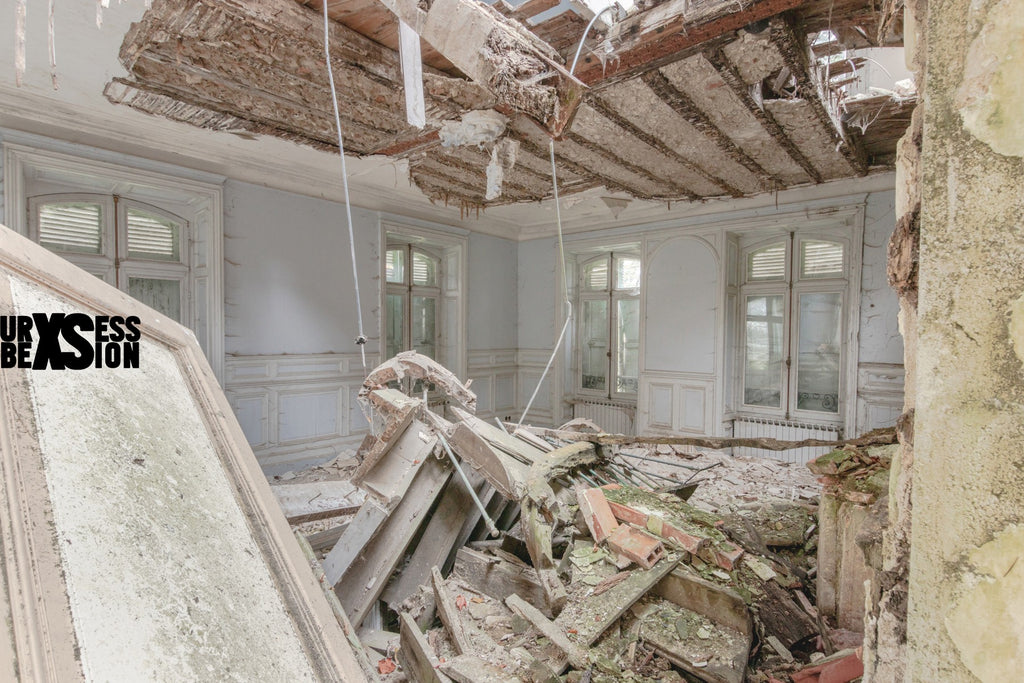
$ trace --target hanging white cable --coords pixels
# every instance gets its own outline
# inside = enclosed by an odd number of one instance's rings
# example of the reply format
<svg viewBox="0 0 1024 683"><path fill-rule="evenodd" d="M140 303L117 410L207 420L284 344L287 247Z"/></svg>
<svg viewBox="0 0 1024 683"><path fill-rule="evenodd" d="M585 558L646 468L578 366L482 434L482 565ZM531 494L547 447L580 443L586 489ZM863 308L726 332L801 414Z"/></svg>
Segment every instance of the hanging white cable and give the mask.
<svg viewBox="0 0 1024 683"><path fill-rule="evenodd" d="M558 338L545 368L517 424L517 428L522 425L560 349L572 318L573 309L569 294L569 286L565 255L559 199L554 148L554 139L549 141L549 148L552 171L553 194L556 212L556 218L559 253L563 279L563 294L567 312L565 320ZM580 39L569 73L573 75L587 35L600 16L615 6L611 5L595 15L589 23Z"/></svg>
<svg viewBox="0 0 1024 683"><path fill-rule="evenodd" d="M556 213L557 232L560 258L563 280L563 288L564 300L567 310L565 321L548 362L517 424L517 428L522 425L560 349L572 317L573 308L569 295L569 285L567 272L559 201L554 148L554 139L549 141L549 148L552 171L553 194Z"/></svg>
<svg viewBox="0 0 1024 683"><path fill-rule="evenodd" d="M570 69L570 75L574 75L575 69L587 36L590 30L600 17L605 13L615 8L615 5L610 5L595 15L590 21L582 35Z"/></svg>
<svg viewBox="0 0 1024 683"><path fill-rule="evenodd" d="M366 361L365 346L367 340L364 333L361 305L353 223L351 212L346 163L338 102L331 63L328 8L328 3L323 1L324 37L324 47L328 78L329 80L341 162L341 169L344 192L344 199L348 230L358 324L358 336L355 341L360 348L364 376L368 373Z"/></svg>

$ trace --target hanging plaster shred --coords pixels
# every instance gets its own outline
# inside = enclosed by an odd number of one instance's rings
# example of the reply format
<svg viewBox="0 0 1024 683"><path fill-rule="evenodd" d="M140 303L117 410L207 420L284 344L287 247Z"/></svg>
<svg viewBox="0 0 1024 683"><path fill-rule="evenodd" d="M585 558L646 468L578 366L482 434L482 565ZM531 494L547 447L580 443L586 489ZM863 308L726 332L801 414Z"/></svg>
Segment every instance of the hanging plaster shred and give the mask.
<svg viewBox="0 0 1024 683"><path fill-rule="evenodd" d="M516 427L522 425L554 361L561 346L572 318L573 309L569 294L569 287L564 248L563 234L558 192L554 146L553 138L549 143L549 148L552 171L553 194L556 212L557 231L563 281L563 294L567 312L565 321L547 364Z"/></svg>
<svg viewBox="0 0 1024 683"><path fill-rule="evenodd" d="M27 0L18 0L15 12L15 80L18 87L22 85L26 69L26 8Z"/></svg>
<svg viewBox="0 0 1024 683"><path fill-rule="evenodd" d="M56 63L55 30L55 0L49 0L48 11L48 44L49 56L51 79L54 90L58 90L58 83Z"/></svg>
<svg viewBox="0 0 1024 683"><path fill-rule="evenodd" d="M361 305L353 223L351 213L346 163L337 94L334 81L331 62L329 20L327 2L323 2L324 36L324 47L328 78L332 96L332 101L338 140L339 153L341 158L341 170L351 258L358 325L358 335L356 342L360 349L364 378L368 373L365 350L366 338L364 334L363 321Z"/></svg>

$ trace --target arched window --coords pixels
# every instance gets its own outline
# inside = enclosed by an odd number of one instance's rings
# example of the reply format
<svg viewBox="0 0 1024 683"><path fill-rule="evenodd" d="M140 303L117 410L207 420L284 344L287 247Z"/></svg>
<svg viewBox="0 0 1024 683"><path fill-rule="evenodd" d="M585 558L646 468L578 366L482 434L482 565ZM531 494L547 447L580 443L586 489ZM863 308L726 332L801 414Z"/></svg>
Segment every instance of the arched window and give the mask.
<svg viewBox="0 0 1024 683"><path fill-rule="evenodd" d="M848 258L845 242L801 236L795 232L777 240L752 246L745 253L740 299L743 335L740 384L742 409L788 417L801 413L832 419L841 415L843 369L845 360L843 345Z"/></svg>
<svg viewBox="0 0 1024 683"><path fill-rule="evenodd" d="M578 358L578 378L577 389L580 393L611 398L635 399L638 387L639 369L640 257L630 254L608 253L585 260L580 264Z"/></svg>
<svg viewBox="0 0 1024 683"><path fill-rule="evenodd" d="M30 237L75 264L178 322L191 326L189 271L189 224L185 219L151 205L113 195L78 193L41 195L29 198Z"/></svg>

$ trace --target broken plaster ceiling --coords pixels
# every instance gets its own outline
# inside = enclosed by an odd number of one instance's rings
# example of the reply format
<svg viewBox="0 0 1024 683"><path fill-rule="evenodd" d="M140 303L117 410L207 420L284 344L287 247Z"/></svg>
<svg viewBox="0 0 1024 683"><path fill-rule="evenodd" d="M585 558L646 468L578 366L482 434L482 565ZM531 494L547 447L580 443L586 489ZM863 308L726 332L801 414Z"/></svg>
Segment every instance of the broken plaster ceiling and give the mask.
<svg viewBox="0 0 1024 683"><path fill-rule="evenodd" d="M844 57L843 48L900 43L892 8L863 0L844 0L833 3L792 0L689 0L648 4L604 32L593 29L576 74L590 89L555 147L560 195L597 187L643 199L683 200L746 195L865 174L874 166L891 164L895 145L916 99L883 97L857 102L852 127L840 124L844 86L862 63ZM320 0L159 0L125 36L120 56L131 77L114 79L106 88L107 99L175 120L243 135L269 134L324 149L336 149L330 90L323 62L323 30ZM429 44L422 44L427 125L422 131L406 124L396 21L379 0L343 0L330 3L332 59L347 153L407 158L412 180L429 198L474 207L545 199L552 193L547 131L527 116L509 109L484 86L473 82ZM493 143L456 146L442 145L441 127L455 123L467 112L496 108L510 115L503 136L518 143L513 164L506 153L501 193L494 199L486 199ZM531 26L531 17L554 6L553 0L529 0L515 8L499 0L496 11L525 25L569 62L588 20L569 10ZM615 48L610 58L598 55L610 43ZM810 39L829 29L829 39Z"/></svg>

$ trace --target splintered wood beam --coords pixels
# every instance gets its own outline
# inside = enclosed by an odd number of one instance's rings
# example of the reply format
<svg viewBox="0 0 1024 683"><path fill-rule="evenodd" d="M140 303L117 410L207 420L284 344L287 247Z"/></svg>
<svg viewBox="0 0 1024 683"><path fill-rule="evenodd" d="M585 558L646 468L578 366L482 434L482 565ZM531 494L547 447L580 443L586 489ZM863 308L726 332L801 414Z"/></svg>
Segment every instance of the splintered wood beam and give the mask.
<svg viewBox="0 0 1024 683"><path fill-rule="evenodd" d="M796 76L798 88L803 98L809 102L815 115L852 168L858 175L865 176L868 170L867 155L858 138L844 138L837 117L830 115L821 98L827 96L825 89L815 84L810 75L809 60L807 52L791 24L783 19L772 21L770 29L772 40L780 52L790 72Z"/></svg>
<svg viewBox="0 0 1024 683"><path fill-rule="evenodd" d="M665 144L662 140L636 125L613 109L599 97L593 97L589 103L604 116L645 143L661 152L689 170L722 189L725 192L734 197L742 197L744 193L726 181L692 163Z"/></svg>
<svg viewBox="0 0 1024 683"><path fill-rule="evenodd" d="M642 78L644 82L660 99L712 141L727 155L763 180L770 179L774 176L737 146L687 95L678 89L657 69L644 74Z"/></svg>
<svg viewBox="0 0 1024 683"><path fill-rule="evenodd" d="M605 65L592 56L582 60L577 70L577 78L588 85L621 80L676 60L687 50L740 29L750 24L806 4L808 0L722 0L716 3L695 3L690 0L670 0L626 19L613 26L608 35L611 44L617 46L614 58Z"/></svg>
<svg viewBox="0 0 1024 683"><path fill-rule="evenodd" d="M816 184L822 182L822 176L770 113L755 102L748 86L743 80L735 66L721 49L705 51L704 56L718 71L722 79L730 88L736 96L754 116L767 132Z"/></svg>
<svg viewBox="0 0 1024 683"><path fill-rule="evenodd" d="M559 62L560 58L550 47L517 22L474 0L434 0L426 10L421 9L417 0L379 0L382 4L413 28L421 37L475 82L489 90L503 107L525 114L542 125L552 136L559 137L571 121L586 87L571 75Z"/></svg>

